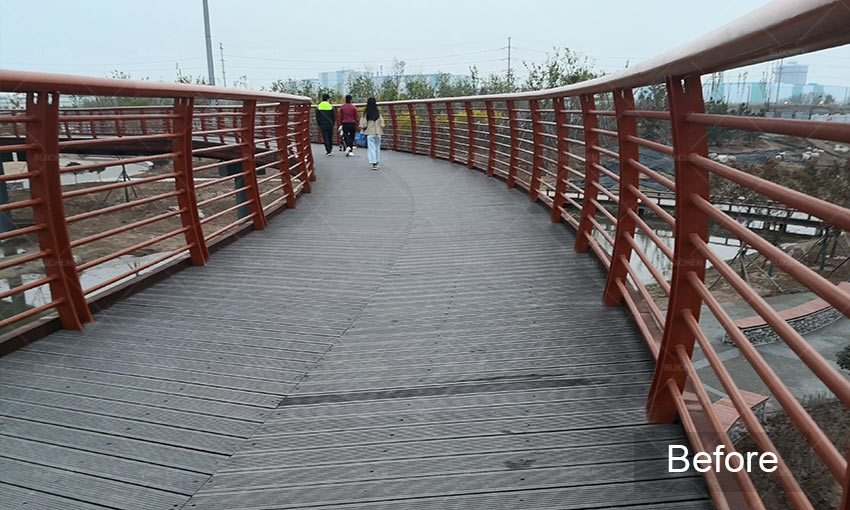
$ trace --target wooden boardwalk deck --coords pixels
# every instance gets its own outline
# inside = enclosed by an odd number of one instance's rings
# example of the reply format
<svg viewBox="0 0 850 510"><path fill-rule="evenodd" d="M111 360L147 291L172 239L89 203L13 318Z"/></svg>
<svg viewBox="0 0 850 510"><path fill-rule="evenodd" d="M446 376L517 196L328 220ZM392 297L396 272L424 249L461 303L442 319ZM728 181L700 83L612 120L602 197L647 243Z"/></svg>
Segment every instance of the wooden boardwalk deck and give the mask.
<svg viewBox="0 0 850 510"><path fill-rule="evenodd" d="M702 479L696 473L666 474L666 445L686 442L680 427L646 425L643 408L654 365L624 309L600 306L604 277L591 256L573 253L573 234L563 225L550 225L548 215L519 191L460 166L410 155L385 152L382 170L369 171L364 158L316 157L319 179L313 193L259 231L214 254L208 266L186 270L103 311L84 333L58 332L0 359L0 507L14 509L272 509L295 508L420 509L529 508L540 509L619 508L658 510L711 508Z"/></svg>

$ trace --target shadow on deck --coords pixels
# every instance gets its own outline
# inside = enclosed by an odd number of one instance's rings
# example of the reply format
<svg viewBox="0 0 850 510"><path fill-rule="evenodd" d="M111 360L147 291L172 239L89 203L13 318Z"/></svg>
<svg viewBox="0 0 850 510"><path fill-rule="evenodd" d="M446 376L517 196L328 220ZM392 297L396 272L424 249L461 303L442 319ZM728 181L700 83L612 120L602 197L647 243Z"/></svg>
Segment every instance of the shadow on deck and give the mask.
<svg viewBox="0 0 850 510"><path fill-rule="evenodd" d="M103 311L83 334L60 331L0 359L0 471L3 508L120 509L434 508L570 508L711 509L703 482L697 473L667 474L667 444L687 442L679 425L646 425L644 407L653 369L652 360L624 308L604 308L599 302L605 276L591 256L573 252L574 234L505 183L445 162L386 151L380 172L370 171L363 151L354 158L316 156L319 180L297 208L217 253L206 267L191 267Z"/></svg>

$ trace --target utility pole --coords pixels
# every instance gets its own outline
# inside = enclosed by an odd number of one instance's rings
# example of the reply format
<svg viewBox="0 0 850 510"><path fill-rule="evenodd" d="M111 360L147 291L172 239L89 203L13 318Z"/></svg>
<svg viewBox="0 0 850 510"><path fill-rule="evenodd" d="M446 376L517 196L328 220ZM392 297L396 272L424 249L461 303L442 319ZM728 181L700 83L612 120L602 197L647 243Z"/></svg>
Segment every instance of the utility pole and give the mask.
<svg viewBox="0 0 850 510"><path fill-rule="evenodd" d="M208 65L209 85L215 86L214 67L211 41L209 17L208 0L203 0L203 6L205 30L206 45L207 61Z"/></svg>
<svg viewBox="0 0 850 510"><path fill-rule="evenodd" d="M782 80L781 82L782 76L782 72L784 61L783 57L780 61L779 69L776 81L777 85L776 97L774 103L776 108L778 105L779 96Z"/></svg>
<svg viewBox="0 0 850 510"><path fill-rule="evenodd" d="M513 85L511 65L511 38L509 35L508 39L507 56L508 67L507 74L508 86L511 91L513 90Z"/></svg>
<svg viewBox="0 0 850 510"><path fill-rule="evenodd" d="M222 86L226 87L226 78L224 61L223 50L223 45L220 41L221 68L222 74L222 79L223 83Z"/></svg>

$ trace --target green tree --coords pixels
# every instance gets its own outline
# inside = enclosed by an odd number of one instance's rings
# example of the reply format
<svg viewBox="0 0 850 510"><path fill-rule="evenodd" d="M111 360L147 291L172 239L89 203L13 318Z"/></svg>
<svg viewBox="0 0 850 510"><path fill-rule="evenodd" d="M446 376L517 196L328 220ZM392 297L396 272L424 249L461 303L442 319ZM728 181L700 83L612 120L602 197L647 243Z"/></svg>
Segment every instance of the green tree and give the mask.
<svg viewBox="0 0 850 510"><path fill-rule="evenodd" d="M507 75L503 75L491 73L488 77L482 80L480 86L479 90L481 94L491 94L510 93L515 91L515 88L512 84Z"/></svg>
<svg viewBox="0 0 850 510"><path fill-rule="evenodd" d="M352 96L353 102L358 103L363 103L370 97L376 97L378 96L376 84L370 75L361 75L347 84L348 93Z"/></svg>
<svg viewBox="0 0 850 510"><path fill-rule="evenodd" d="M477 92L471 80L467 78L453 78L449 73L438 73L436 81L436 97L454 97L474 95L478 93Z"/></svg>
<svg viewBox="0 0 850 510"><path fill-rule="evenodd" d="M406 63L394 58L390 73L385 77L378 87L378 99L382 101L391 101L400 99L401 90L401 86L404 80L404 75Z"/></svg>
<svg viewBox="0 0 850 510"><path fill-rule="evenodd" d="M560 48L554 47L552 55L547 53L546 59L543 64L523 62L528 74L524 86L526 90L537 90L564 86L591 79L597 76L590 64L587 57L582 55L567 48Z"/></svg>
<svg viewBox="0 0 850 510"><path fill-rule="evenodd" d="M151 98L139 97L95 96L72 95L70 99L73 106L78 107L109 107L132 106L147 106L155 103ZM133 78L130 74L117 70L113 70L107 78L123 80L132 80ZM145 77L140 79L145 81L150 79ZM161 103L158 99L156 102Z"/></svg>
<svg viewBox="0 0 850 510"><path fill-rule="evenodd" d="M411 77L406 80L405 87L405 99L423 99L435 97L436 92L435 89L424 76L418 76L416 77Z"/></svg>

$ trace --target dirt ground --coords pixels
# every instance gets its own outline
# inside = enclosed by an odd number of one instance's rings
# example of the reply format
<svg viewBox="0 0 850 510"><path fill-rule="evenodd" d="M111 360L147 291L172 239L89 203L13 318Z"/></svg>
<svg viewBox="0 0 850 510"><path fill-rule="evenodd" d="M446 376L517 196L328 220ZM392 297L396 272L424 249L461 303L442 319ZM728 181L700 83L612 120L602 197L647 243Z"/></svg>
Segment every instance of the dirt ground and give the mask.
<svg viewBox="0 0 850 510"><path fill-rule="evenodd" d="M112 254L124 249L178 229L182 226L179 215L175 215L82 245L73 249L75 261L78 265ZM177 197L169 197L68 224L72 241L122 227L131 223L177 211ZM175 191L175 183L172 177L164 180L138 184L109 191L102 191L69 198L65 200L66 217L126 203L127 196L134 201ZM186 245L185 234L177 235L129 253L136 257L158 253L169 252ZM8 254L12 250L21 255L39 250L36 235L28 235L6 241L3 248ZM195 191L198 203L234 191L233 178ZM0 278L8 278L23 274L43 274L42 261L33 261L0 272ZM232 195L200 207L203 217L207 218L236 204L236 197ZM239 219L235 210L203 224L204 234L208 235ZM18 228L33 225L33 217L30 208L12 211L12 220ZM151 170L133 175L133 180L171 173L173 169L171 162L155 165ZM196 173L196 186L220 177L217 168ZM63 192L69 192L109 184L105 181L63 186ZM29 190L13 190L9 192L11 202L29 199ZM278 176L261 185L261 193L279 185L281 181ZM283 195L283 190L278 190L263 199L264 206ZM279 170L270 168L267 174L258 176L259 180L277 174ZM195 167L214 161L196 159Z"/></svg>
<svg viewBox="0 0 850 510"><path fill-rule="evenodd" d="M811 447L798 431L784 412L778 412L766 417L764 425L766 431L789 468L796 476L799 484L816 509L837 508L841 497L841 487ZM850 438L850 431L847 426L850 421L850 411L840 401L809 401L805 406L814 419L841 453L845 452ZM789 510L793 507L787 502L783 491L773 475L756 470L751 475L754 484L763 498L765 507L771 510ZM749 435L735 446L741 452L760 451L752 439Z"/></svg>
<svg viewBox="0 0 850 510"><path fill-rule="evenodd" d="M772 275L769 275L771 262L759 253L752 253L742 258L738 256L730 265L740 275L745 275L746 282L763 297L809 291L809 289L779 267L774 265ZM850 241L850 234L844 232L838 237L831 237L827 250L826 264L822 270L820 266L822 244L816 239L795 244L805 255L799 260L834 284L850 280ZM740 300L740 296L714 267L707 269L705 280L713 295L722 303ZM647 285L647 289L657 304L664 309L667 305L667 296L657 284Z"/></svg>

